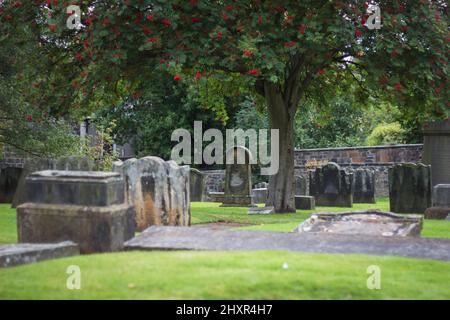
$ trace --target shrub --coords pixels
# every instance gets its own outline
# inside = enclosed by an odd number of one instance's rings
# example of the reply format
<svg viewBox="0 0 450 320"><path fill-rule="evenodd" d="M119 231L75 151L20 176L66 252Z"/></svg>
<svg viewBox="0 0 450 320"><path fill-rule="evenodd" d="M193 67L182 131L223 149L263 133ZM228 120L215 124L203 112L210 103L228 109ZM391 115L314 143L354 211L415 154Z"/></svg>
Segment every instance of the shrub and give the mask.
<svg viewBox="0 0 450 320"><path fill-rule="evenodd" d="M401 127L400 123L396 122L391 123L383 123L376 126L366 140L366 144L371 146L382 145L399 144L405 142L405 135L406 131Z"/></svg>

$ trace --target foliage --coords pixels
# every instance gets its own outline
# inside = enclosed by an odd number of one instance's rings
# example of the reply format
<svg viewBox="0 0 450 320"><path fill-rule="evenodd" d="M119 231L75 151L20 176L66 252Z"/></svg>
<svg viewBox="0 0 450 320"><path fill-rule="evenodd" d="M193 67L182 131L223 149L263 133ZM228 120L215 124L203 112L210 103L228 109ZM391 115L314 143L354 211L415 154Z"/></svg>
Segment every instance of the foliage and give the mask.
<svg viewBox="0 0 450 320"><path fill-rule="evenodd" d="M367 139L367 145L372 146L382 145L399 144L404 143L404 139L405 131L397 121L393 123L383 123L375 127L372 132Z"/></svg>

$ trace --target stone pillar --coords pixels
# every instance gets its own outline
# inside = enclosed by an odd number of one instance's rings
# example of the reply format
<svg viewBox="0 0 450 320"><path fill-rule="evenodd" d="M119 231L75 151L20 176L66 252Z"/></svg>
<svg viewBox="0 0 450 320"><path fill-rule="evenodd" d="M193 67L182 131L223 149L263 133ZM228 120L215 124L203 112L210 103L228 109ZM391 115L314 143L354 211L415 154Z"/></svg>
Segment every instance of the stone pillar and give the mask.
<svg viewBox="0 0 450 320"><path fill-rule="evenodd" d="M123 174L125 182L125 197L128 204L134 205L136 212L137 231L142 231L153 225L178 226L189 226L190 223L189 166L179 166L173 161L166 161L157 157L145 157L140 159L130 159L124 162L115 162L113 166L113 171Z"/></svg>
<svg viewBox="0 0 450 320"><path fill-rule="evenodd" d="M124 242L134 236L135 227L133 207L124 203L124 180L118 173L106 172L64 171L49 171L34 172L26 178L25 193L25 203L20 205L17 209L18 240L22 243L53 243L65 241L73 241L79 245L81 253L116 251L122 249Z"/></svg>
<svg viewBox="0 0 450 320"><path fill-rule="evenodd" d="M344 207L353 207L353 173L348 173L337 164L331 162L321 168L317 168L314 172L310 172L310 195L315 197L316 205L321 206Z"/></svg>
<svg viewBox="0 0 450 320"><path fill-rule="evenodd" d="M205 185L204 176L202 172L194 168L190 168L190 201L204 201L205 196L204 191L205 193Z"/></svg>
<svg viewBox="0 0 450 320"><path fill-rule="evenodd" d="M423 159L423 164L431 165L432 177L432 185L433 187L439 184L450 184L450 120L446 120L442 121L432 122L425 125L423 129L424 138Z"/></svg>
<svg viewBox="0 0 450 320"><path fill-rule="evenodd" d="M423 164L406 163L404 164L399 164L389 169L389 185L390 211L397 213L418 213L423 214L427 208L431 206L431 167Z"/></svg>
<svg viewBox="0 0 450 320"><path fill-rule="evenodd" d="M224 200L222 206L226 207L227 206L250 207L254 206L252 199L251 166L250 161L251 163L252 156L249 150L245 147L237 146L239 147L234 147L228 150L226 154L226 166L225 191Z"/></svg>

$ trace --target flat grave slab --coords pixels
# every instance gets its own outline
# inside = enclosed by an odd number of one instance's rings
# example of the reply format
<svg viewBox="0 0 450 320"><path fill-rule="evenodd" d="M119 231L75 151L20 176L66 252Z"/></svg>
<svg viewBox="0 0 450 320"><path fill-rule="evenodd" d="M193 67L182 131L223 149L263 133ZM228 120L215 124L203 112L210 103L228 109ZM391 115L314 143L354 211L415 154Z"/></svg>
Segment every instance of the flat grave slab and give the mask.
<svg viewBox="0 0 450 320"><path fill-rule="evenodd" d="M125 250L259 250L281 250L317 253L359 254L423 258L450 261L450 239L441 239L406 237L386 237L305 233L291 233L256 231L234 231L225 229L209 228L205 226L201 228L189 227L166 227L152 226L144 231L138 236L125 243Z"/></svg>
<svg viewBox="0 0 450 320"><path fill-rule="evenodd" d="M50 244L34 244L26 243L16 244L0 245L0 267L9 267L32 263L40 261L72 256L80 254L78 246L75 243L68 241Z"/></svg>

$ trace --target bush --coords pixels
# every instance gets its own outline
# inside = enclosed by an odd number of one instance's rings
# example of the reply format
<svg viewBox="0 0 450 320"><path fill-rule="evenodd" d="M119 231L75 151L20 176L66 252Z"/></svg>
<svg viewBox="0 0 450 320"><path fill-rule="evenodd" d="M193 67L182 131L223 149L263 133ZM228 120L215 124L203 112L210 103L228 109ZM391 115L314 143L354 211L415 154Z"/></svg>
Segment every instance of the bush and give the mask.
<svg viewBox="0 0 450 320"><path fill-rule="evenodd" d="M401 127L400 123L396 122L392 123L383 123L376 126L366 140L366 144L372 146L381 145L385 145L398 144L405 143L405 137L406 131Z"/></svg>

